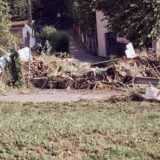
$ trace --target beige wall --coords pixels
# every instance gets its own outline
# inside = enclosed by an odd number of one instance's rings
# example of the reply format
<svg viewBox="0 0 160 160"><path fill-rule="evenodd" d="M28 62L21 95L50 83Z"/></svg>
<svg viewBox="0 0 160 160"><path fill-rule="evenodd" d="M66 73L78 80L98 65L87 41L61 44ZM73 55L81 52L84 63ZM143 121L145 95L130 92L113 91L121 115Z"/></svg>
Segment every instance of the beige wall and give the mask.
<svg viewBox="0 0 160 160"><path fill-rule="evenodd" d="M106 46L105 33L109 32L108 31L105 27L107 24L108 23L107 20L102 21L102 20L104 17L103 13L100 11L98 12L96 12L97 25L97 29L98 43L98 56L106 57L107 55Z"/></svg>

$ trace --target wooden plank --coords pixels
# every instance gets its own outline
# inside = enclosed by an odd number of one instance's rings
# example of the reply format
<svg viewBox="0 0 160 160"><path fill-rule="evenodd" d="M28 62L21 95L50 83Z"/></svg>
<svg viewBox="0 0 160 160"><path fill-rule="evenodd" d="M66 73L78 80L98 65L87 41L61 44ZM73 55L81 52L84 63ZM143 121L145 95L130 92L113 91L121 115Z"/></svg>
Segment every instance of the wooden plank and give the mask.
<svg viewBox="0 0 160 160"><path fill-rule="evenodd" d="M146 77L137 77L134 79L134 83L139 84L149 84L149 83L153 85L160 85L160 79L156 78Z"/></svg>

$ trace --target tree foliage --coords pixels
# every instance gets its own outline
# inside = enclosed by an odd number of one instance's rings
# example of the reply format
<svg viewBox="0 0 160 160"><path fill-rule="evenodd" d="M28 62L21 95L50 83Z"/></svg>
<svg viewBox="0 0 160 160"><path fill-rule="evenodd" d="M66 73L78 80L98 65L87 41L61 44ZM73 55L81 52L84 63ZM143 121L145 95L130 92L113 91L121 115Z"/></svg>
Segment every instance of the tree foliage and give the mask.
<svg viewBox="0 0 160 160"><path fill-rule="evenodd" d="M33 18L37 20L38 19L39 21L39 18L43 19L47 17L48 18L52 18L52 19L56 17L57 13L59 12L62 14L67 13L71 13L72 5L72 0L31 0L32 4L32 8ZM26 20L27 18L27 0L3 0L5 1L9 4L11 11L10 9L11 16L12 14L12 19L13 21Z"/></svg>
<svg viewBox="0 0 160 160"><path fill-rule="evenodd" d="M93 7L93 0L75 0L73 6L73 13L75 21L80 25L80 27L88 31L92 31L96 29L96 22L95 9Z"/></svg>
<svg viewBox="0 0 160 160"><path fill-rule="evenodd" d="M26 2L28 1L24 0L3 0L7 2L10 7L10 13L12 16L12 20L15 21L26 20L27 16L27 4Z"/></svg>
<svg viewBox="0 0 160 160"><path fill-rule="evenodd" d="M57 13L61 13L62 15L67 12L70 12L72 8L72 0L32 0L33 14L33 16L38 18L39 17L44 18L48 17L48 18L52 17L52 19L56 17Z"/></svg>
<svg viewBox="0 0 160 160"><path fill-rule="evenodd" d="M147 46L151 43L152 39L156 38L160 30L160 0L98 0L94 2L97 9L103 11L106 16L108 20L109 24L107 27L109 27L112 32L117 34L117 35L126 37L127 38L133 42L136 46Z"/></svg>
<svg viewBox="0 0 160 160"><path fill-rule="evenodd" d="M42 19L50 17L53 21L59 11L62 15L68 13L70 14L72 9L75 21L85 30L92 31L96 29L96 22L95 11L100 10L104 12L109 23L108 27L109 27L111 31L119 36L125 37L131 41L137 46L147 46L151 43L152 39L156 38L159 32L160 28L160 0L44 0L32 0L33 18L36 19ZM27 17L26 8L26 0L3 0L8 2L10 6L13 20L22 20Z"/></svg>
<svg viewBox="0 0 160 160"><path fill-rule="evenodd" d="M10 54L11 61L9 63L10 70L12 77L12 85L19 88L20 87L23 85L23 81L22 68L21 60L20 59L17 48L16 49L15 45L11 51L11 56Z"/></svg>
<svg viewBox="0 0 160 160"><path fill-rule="evenodd" d="M6 2L5 2L1 0L0 1L0 46L8 47L13 38L10 32L10 23L11 23L10 19L11 17L9 13L9 7Z"/></svg>

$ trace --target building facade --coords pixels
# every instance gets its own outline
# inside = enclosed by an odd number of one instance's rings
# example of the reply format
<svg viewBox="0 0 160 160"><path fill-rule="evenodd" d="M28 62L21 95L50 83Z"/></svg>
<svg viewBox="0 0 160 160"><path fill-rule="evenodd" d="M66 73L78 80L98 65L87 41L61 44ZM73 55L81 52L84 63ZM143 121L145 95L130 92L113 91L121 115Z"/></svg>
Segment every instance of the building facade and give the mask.
<svg viewBox="0 0 160 160"><path fill-rule="evenodd" d="M98 56L107 57L111 55L122 56L125 54L125 48L127 43L129 43L129 42L126 38L118 37L114 36L106 26L107 26L108 22L105 18L104 14L100 11L97 11L96 14L97 28L97 32L98 48Z"/></svg>

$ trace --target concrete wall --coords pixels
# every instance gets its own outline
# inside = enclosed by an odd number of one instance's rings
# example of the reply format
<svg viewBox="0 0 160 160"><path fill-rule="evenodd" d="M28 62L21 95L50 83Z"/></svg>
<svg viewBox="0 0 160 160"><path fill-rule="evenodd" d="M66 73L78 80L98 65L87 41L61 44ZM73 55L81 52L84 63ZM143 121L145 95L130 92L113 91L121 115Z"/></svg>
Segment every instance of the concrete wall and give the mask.
<svg viewBox="0 0 160 160"><path fill-rule="evenodd" d="M125 39L127 38L122 37L118 37L116 38L117 44L115 44L115 48L114 49L113 45L109 46L105 46L107 45L106 42L106 33L107 33L111 32L105 27L108 23L108 21L106 20L102 20L105 18L102 12L100 11L96 13L97 25L97 29L98 45L98 56L106 57L109 56L109 53L107 53L108 48L109 49L113 50L113 51L116 56L120 56L120 57L124 55L125 53L125 48L127 43L129 43L129 40Z"/></svg>
<svg viewBox="0 0 160 160"><path fill-rule="evenodd" d="M106 57L107 56L106 45L105 33L109 32L105 26L106 26L108 22L107 20L103 20L102 22L102 20L104 17L103 13L101 11L97 11L99 12L96 12L97 25L97 29L98 45L98 56Z"/></svg>

